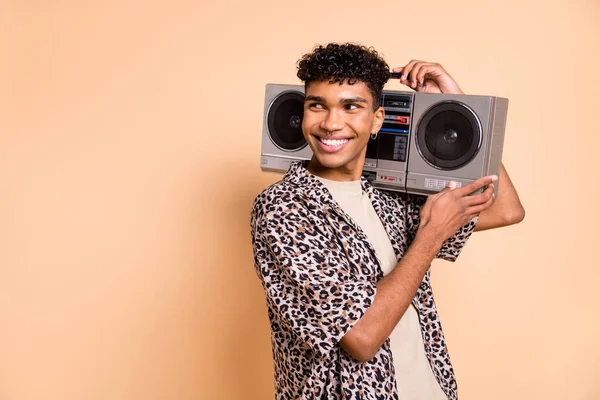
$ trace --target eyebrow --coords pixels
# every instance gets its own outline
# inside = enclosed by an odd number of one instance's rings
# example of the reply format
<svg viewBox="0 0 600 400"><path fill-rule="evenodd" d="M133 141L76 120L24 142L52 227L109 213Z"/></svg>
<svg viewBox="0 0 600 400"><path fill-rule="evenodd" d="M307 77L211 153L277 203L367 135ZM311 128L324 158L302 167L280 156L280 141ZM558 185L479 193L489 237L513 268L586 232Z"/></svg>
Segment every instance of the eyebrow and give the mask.
<svg viewBox="0 0 600 400"><path fill-rule="evenodd" d="M369 102L365 99L361 97L354 97L352 98L345 98L340 100L341 105L342 104L359 103L367 103ZM305 98L305 101L314 101L324 103L326 102L324 97L318 96L310 95Z"/></svg>

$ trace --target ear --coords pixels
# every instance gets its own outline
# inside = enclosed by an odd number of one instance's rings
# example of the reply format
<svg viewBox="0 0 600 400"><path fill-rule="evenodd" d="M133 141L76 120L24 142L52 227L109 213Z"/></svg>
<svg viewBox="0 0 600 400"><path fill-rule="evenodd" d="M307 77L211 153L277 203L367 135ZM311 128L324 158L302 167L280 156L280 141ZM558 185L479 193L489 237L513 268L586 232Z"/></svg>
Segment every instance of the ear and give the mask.
<svg viewBox="0 0 600 400"><path fill-rule="evenodd" d="M385 112L383 107L380 106L375 112L374 119L372 125L371 134L374 134L378 132L381 128L383 124L385 116Z"/></svg>

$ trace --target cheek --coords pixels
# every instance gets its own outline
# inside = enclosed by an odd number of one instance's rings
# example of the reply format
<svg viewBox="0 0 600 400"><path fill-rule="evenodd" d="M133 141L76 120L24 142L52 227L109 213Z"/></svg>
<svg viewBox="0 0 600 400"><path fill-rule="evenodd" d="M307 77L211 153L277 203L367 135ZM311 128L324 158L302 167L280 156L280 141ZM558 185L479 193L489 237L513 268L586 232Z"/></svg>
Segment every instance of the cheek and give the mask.
<svg viewBox="0 0 600 400"><path fill-rule="evenodd" d="M370 135L373 123L374 123L374 119L369 116L357 116L357 118L354 118L351 122L347 123L352 126L355 131L360 134L368 133Z"/></svg>
<svg viewBox="0 0 600 400"><path fill-rule="evenodd" d="M302 130L305 131L309 131L316 125L318 125L319 121L318 117L311 113L305 113L303 117L302 124Z"/></svg>

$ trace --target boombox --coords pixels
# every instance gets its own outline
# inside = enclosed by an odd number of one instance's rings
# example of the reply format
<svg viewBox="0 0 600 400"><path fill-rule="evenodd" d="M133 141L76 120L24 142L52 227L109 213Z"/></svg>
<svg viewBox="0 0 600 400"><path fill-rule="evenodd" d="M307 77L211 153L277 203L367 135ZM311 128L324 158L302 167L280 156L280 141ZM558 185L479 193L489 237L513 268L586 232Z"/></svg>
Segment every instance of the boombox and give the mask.
<svg viewBox="0 0 600 400"><path fill-rule="evenodd" d="M494 174L499 176L508 106L508 100L501 97L470 95L436 94L403 91L383 90L381 103L385 111L385 120L375 140L369 140L364 167L362 173L375 188L425 195L439 192L452 180L459 187L480 177ZM302 133L302 122L304 106L304 85L290 85L267 84L266 88L261 155L261 169L266 172L286 173L292 161L311 159L312 152ZM498 181L495 186L497 196Z"/></svg>

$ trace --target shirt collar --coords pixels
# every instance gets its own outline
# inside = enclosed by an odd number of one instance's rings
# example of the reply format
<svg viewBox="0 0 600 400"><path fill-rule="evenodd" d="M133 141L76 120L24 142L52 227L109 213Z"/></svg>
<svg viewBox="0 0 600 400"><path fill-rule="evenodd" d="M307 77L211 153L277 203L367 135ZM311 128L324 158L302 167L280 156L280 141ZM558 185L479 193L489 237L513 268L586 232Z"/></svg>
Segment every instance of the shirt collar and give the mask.
<svg viewBox="0 0 600 400"><path fill-rule="evenodd" d="M307 170L308 160L292 162L283 180L295 186L297 191L307 197L315 208L326 214L330 212L334 212L343 217L348 225L352 226L362 237L375 258L377 258L375 250L362 230L340 207L324 184L313 174ZM367 194L375 210L382 222L389 237L394 237L391 225L386 222L384 208L384 203L379 191L374 188L363 175L360 179L362 188ZM381 278L383 273L379 264L372 266L374 275ZM398 251L395 245L394 249L397 255Z"/></svg>
<svg viewBox="0 0 600 400"><path fill-rule="evenodd" d="M296 185L304 194L311 198L326 200L330 203L334 203L333 198L323 183L313 174L307 170L308 160L303 160L301 161L295 161L291 163L290 167L284 177L284 180ZM372 186L365 177L361 176L360 179L362 189L366 191L372 199L373 193Z"/></svg>

